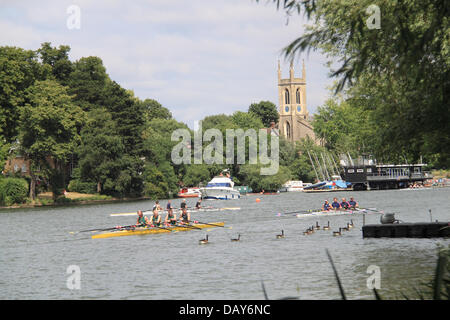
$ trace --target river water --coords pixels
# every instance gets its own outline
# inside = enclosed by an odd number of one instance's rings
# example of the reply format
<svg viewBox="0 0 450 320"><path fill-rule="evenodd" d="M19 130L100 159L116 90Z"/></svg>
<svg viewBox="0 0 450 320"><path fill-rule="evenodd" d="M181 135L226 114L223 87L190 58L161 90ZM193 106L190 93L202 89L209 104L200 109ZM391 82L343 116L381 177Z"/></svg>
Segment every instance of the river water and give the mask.
<svg viewBox="0 0 450 320"><path fill-rule="evenodd" d="M450 221L448 206L450 188L424 190L397 190L325 193L284 193L277 195L249 195L237 200L203 202L216 207L240 207L242 210L192 213L190 218L204 222L224 221L229 228L216 228L184 232L102 239L91 239L88 233L71 234L70 231L134 224L136 218L132 216L110 217L111 213L132 212L153 207L153 201L124 202L108 204L0 211L0 299L234 299L264 299L262 281L270 299L279 299L290 295L304 299L341 299L333 271L326 254L327 248L334 261L347 296L351 299L373 299L372 291L367 287L369 265L380 269L380 294L385 298L402 298L401 292L416 298L413 288L431 279L435 268L438 244L449 246L449 239L363 239L361 230L363 214L327 216L311 216L298 218L293 215L276 215L279 213L318 208L327 199L355 196L361 207L380 209L396 213L396 218L408 222L430 221L429 208L434 220ZM67 271L69 266L78 266L80 271L79 289L69 289L68 280L72 277ZM315 224L317 220L321 226L330 221L331 231L320 230L311 235L302 235L306 228ZM332 231L344 226L352 219L356 227L339 237L333 237ZM380 214L365 214L365 223L379 223ZM199 245L198 241L208 234L209 245ZM171 204L179 208L180 199L174 199ZM282 229L286 238L275 239ZM189 207L195 204L196 199L187 199ZM239 233L242 241L231 242Z"/></svg>

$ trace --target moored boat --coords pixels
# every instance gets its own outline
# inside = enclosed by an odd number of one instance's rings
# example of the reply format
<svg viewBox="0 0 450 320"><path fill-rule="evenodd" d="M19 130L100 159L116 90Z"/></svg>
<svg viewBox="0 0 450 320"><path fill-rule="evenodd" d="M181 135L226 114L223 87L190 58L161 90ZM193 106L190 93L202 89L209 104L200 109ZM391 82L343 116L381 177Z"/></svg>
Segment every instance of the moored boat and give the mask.
<svg viewBox="0 0 450 320"><path fill-rule="evenodd" d="M196 187L192 187L194 188L183 188L178 192L177 197L184 198L194 198L201 197L200 188Z"/></svg>
<svg viewBox="0 0 450 320"><path fill-rule="evenodd" d="M123 229L115 231L110 232L106 232L92 235L92 239L96 239L116 237L125 236L139 235L154 234L167 233L174 232L195 230L209 228L220 227L224 227L224 222L213 222L211 223L194 223L189 225L181 226L154 228L156 227L140 227Z"/></svg>
<svg viewBox="0 0 450 320"><path fill-rule="evenodd" d="M240 192L234 189L234 183L228 175L224 177L221 173L221 175L214 177L204 188L200 188L201 195L202 199L223 200L239 199L241 195L240 196Z"/></svg>

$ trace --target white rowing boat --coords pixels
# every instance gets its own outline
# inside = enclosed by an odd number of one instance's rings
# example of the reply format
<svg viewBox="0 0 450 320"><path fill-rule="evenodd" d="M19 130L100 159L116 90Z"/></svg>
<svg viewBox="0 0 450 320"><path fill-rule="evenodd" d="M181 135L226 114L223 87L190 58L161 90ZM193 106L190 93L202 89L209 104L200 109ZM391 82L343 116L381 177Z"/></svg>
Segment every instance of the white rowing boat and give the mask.
<svg viewBox="0 0 450 320"><path fill-rule="evenodd" d="M374 208L366 209L361 209L355 208L357 209L347 210L340 210L320 211L310 212L304 213L300 213L296 214L296 217L301 218L311 216L328 216L345 215L349 215L361 213L383 213L383 211L379 211Z"/></svg>

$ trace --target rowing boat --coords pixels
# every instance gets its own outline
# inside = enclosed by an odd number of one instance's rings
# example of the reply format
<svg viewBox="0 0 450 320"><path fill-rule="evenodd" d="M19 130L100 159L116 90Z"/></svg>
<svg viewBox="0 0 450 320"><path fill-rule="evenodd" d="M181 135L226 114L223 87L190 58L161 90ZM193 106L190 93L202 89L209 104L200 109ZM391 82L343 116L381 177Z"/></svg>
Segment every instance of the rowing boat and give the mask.
<svg viewBox="0 0 450 320"><path fill-rule="evenodd" d="M96 239L105 238L125 236L153 234L168 233L176 231L187 231L192 230L209 228L218 227L223 227L225 222L213 222L208 224L204 223L194 223L190 225L184 226L178 226L163 228L142 227L138 227L134 229L124 229L116 231L101 233L92 236L92 239Z"/></svg>
<svg viewBox="0 0 450 320"><path fill-rule="evenodd" d="M357 213L368 213L372 212L377 213L382 213L382 211L373 210L365 209L360 209L356 208L358 209L346 210L340 210L320 211L316 211L296 214L296 217L300 217L299 218L303 217L312 216L333 215L349 215Z"/></svg>

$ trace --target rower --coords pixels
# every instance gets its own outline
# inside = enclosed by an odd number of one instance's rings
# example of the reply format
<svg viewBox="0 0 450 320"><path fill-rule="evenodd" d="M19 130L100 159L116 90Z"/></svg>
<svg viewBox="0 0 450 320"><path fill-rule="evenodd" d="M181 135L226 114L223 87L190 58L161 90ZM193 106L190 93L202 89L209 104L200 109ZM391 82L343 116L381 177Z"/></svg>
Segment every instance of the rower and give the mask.
<svg viewBox="0 0 450 320"><path fill-rule="evenodd" d="M196 204L195 207L195 209L200 209L201 208L201 204L202 200L200 199L199 199Z"/></svg>
<svg viewBox="0 0 450 320"><path fill-rule="evenodd" d="M346 201L346 198L342 198L342 202L340 204L341 208L348 209L352 206L349 203L349 202Z"/></svg>
<svg viewBox="0 0 450 320"><path fill-rule="evenodd" d="M180 208L182 210L186 208L186 199L183 199L181 203Z"/></svg>
<svg viewBox="0 0 450 320"><path fill-rule="evenodd" d="M137 221L137 225L141 226L145 226L149 224L149 221L147 217L142 214L144 213L140 210L138 210L137 213L138 216Z"/></svg>
<svg viewBox="0 0 450 320"><path fill-rule="evenodd" d="M168 201L166 208L167 212L168 211L173 209L171 202L171 200L168 200Z"/></svg>
<svg viewBox="0 0 450 320"><path fill-rule="evenodd" d="M337 210L341 208L341 206L338 201L336 197L333 199L333 203L331 204L332 208L332 209Z"/></svg>
<svg viewBox="0 0 450 320"><path fill-rule="evenodd" d="M153 207L152 211L155 211L155 209L159 211L162 210L158 200L156 200L155 205Z"/></svg>
<svg viewBox="0 0 450 320"><path fill-rule="evenodd" d="M326 199L322 207L322 210L327 211L329 211L331 209L331 205L329 204L327 200Z"/></svg>
<svg viewBox="0 0 450 320"><path fill-rule="evenodd" d="M186 207L182 209L182 212L180 216L180 219L179 219L182 224L188 224L190 221L190 215L186 208Z"/></svg>
<svg viewBox="0 0 450 320"><path fill-rule="evenodd" d="M177 220L176 216L173 212L173 210L171 206L169 209L169 202L167 210L167 214L165 218L164 223L167 225L175 225L177 224Z"/></svg>
<svg viewBox="0 0 450 320"><path fill-rule="evenodd" d="M150 221L151 225L156 226L160 226L161 224L161 217L158 212L158 209L154 208L152 218L151 216Z"/></svg>
<svg viewBox="0 0 450 320"><path fill-rule="evenodd" d="M355 201L353 197L351 197L349 203L351 207L352 209L353 207L353 209L358 207L358 203Z"/></svg>

